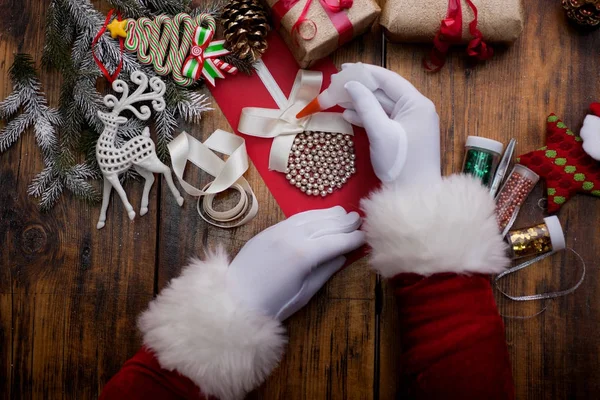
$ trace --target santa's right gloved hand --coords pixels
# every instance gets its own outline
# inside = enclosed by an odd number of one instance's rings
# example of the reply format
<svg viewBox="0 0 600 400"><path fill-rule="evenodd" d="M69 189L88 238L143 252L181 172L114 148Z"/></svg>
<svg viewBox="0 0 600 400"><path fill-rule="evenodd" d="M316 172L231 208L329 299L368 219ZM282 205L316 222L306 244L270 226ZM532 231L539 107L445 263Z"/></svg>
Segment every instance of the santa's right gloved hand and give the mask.
<svg viewBox="0 0 600 400"><path fill-rule="evenodd" d="M376 175L383 183L397 183L403 185L415 183L436 183L441 180L439 118L433 103L419 92L412 84L398 74L378 66L363 64L378 83L379 89L373 93L359 82L353 81L346 83L345 87L352 99L352 104L341 104L346 109L343 115L348 122L365 128L369 139L371 160Z"/></svg>

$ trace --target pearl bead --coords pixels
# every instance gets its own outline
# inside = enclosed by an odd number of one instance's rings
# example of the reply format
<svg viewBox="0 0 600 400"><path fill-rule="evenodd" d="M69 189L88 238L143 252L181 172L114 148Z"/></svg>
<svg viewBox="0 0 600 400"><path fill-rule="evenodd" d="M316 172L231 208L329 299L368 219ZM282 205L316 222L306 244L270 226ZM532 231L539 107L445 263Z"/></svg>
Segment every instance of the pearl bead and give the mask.
<svg viewBox="0 0 600 400"><path fill-rule="evenodd" d="M332 175L328 175L327 178L329 181L333 181L334 180L334 176Z"/></svg>
<svg viewBox="0 0 600 400"><path fill-rule="evenodd" d="M314 160L313 159L313 155L310 155L310 154L306 156L306 159L310 161Z"/></svg>
<svg viewBox="0 0 600 400"><path fill-rule="evenodd" d="M294 144L300 144L301 140L299 138L295 138L294 140Z"/></svg>
<svg viewBox="0 0 600 400"><path fill-rule="evenodd" d="M330 140L330 142L332 145L336 145L337 143L337 139L333 138Z"/></svg>
<svg viewBox="0 0 600 400"><path fill-rule="evenodd" d="M326 197L327 196L327 192L325 191L321 191L320 193L322 197Z"/></svg>
<svg viewBox="0 0 600 400"><path fill-rule="evenodd" d="M300 133L298 136L298 138L302 139L306 139L304 138L306 137L304 133Z"/></svg>
<svg viewBox="0 0 600 400"><path fill-rule="evenodd" d="M291 180L292 179L292 175L291 174L287 174L286 177L287 180Z"/></svg>
<svg viewBox="0 0 600 400"><path fill-rule="evenodd" d="M330 152L327 150L322 153L324 154L318 154L321 155L325 155L323 156L328 157L330 156Z"/></svg>
<svg viewBox="0 0 600 400"><path fill-rule="evenodd" d="M306 185L308 183L307 179L302 179L301 182L302 185Z"/></svg>
<svg viewBox="0 0 600 400"><path fill-rule="evenodd" d="M299 189L303 192L306 192L307 188L303 186Z"/></svg>
<svg viewBox="0 0 600 400"><path fill-rule="evenodd" d="M306 189L306 194L310 196L311 194L312 196L312 190L308 189L307 191Z"/></svg>
<svg viewBox="0 0 600 400"><path fill-rule="evenodd" d="M313 187L313 185L311 184L306 184L307 189L312 189Z"/></svg>
<svg viewBox="0 0 600 400"><path fill-rule="evenodd" d="M306 157L303 153L300 157L300 160L305 160L306 158Z"/></svg>
<svg viewBox="0 0 600 400"><path fill-rule="evenodd" d="M297 175L297 171L296 170L292 170L290 173L291 176L295 176Z"/></svg>
<svg viewBox="0 0 600 400"><path fill-rule="evenodd" d="M304 169L300 168L299 170L298 168L298 172L300 175L304 175L305 171Z"/></svg>
<svg viewBox="0 0 600 400"><path fill-rule="evenodd" d="M349 148L347 147L349 146L346 145L342 146L342 150L345 152L347 152Z"/></svg>
<svg viewBox="0 0 600 400"><path fill-rule="evenodd" d="M352 174L356 173L356 169L354 168L352 168L350 172L352 173L350 174Z"/></svg>
<svg viewBox="0 0 600 400"><path fill-rule="evenodd" d="M337 183L336 187L337 185L337 188L342 188L343 184L342 186L342 183Z"/></svg>
<svg viewBox="0 0 600 400"><path fill-rule="evenodd" d="M350 154L349 156L350 160L355 160L355 155L354 154Z"/></svg>
<svg viewBox="0 0 600 400"><path fill-rule="evenodd" d="M299 157L301 154L302 153L298 150L296 150L295 152L294 150L294 155L295 157Z"/></svg>
<svg viewBox="0 0 600 400"><path fill-rule="evenodd" d="M302 139L301 142L302 145L306 145L307 144L307 140L306 139Z"/></svg>
<svg viewBox="0 0 600 400"><path fill-rule="evenodd" d="M313 183L315 183L315 178L311 177L309 179L308 177L308 182L312 184Z"/></svg>
<svg viewBox="0 0 600 400"><path fill-rule="evenodd" d="M306 167L307 166L307 162L304 160L301 161L301 166L304 167Z"/></svg>
<svg viewBox="0 0 600 400"><path fill-rule="evenodd" d="M347 178L351 177L352 173L351 175L351 172L346 172L345 175Z"/></svg>
<svg viewBox="0 0 600 400"><path fill-rule="evenodd" d="M301 182L299 182L297 181L295 185L298 189L299 188L302 186Z"/></svg>
<svg viewBox="0 0 600 400"><path fill-rule="evenodd" d="M333 193L333 188L329 187L328 186L327 191L329 194Z"/></svg>
<svg viewBox="0 0 600 400"><path fill-rule="evenodd" d="M312 177L316 179L319 178L319 174L315 172L313 175L314 176Z"/></svg>
<svg viewBox="0 0 600 400"><path fill-rule="evenodd" d="M296 180L294 179L292 179L289 181L291 185L295 185L296 184Z"/></svg>
<svg viewBox="0 0 600 400"><path fill-rule="evenodd" d="M320 150L317 152L317 156L322 157L324 154L324 152Z"/></svg>
<svg viewBox="0 0 600 400"><path fill-rule="evenodd" d="M324 185L318 185L317 187L319 191L323 191L324 189Z"/></svg>
<svg viewBox="0 0 600 400"><path fill-rule="evenodd" d="M310 175L307 171L304 175L304 179L307 179L311 176Z"/></svg>
<svg viewBox="0 0 600 400"><path fill-rule="evenodd" d="M319 195L319 191L317 190L313 190L313 196L318 196Z"/></svg>
<svg viewBox="0 0 600 400"><path fill-rule="evenodd" d="M340 181L343 185L344 184L347 182L347 179L343 177L340 179Z"/></svg>
<svg viewBox="0 0 600 400"><path fill-rule="evenodd" d="M297 150L299 151L303 151L305 148L305 146L301 144L302 145L297 146Z"/></svg>

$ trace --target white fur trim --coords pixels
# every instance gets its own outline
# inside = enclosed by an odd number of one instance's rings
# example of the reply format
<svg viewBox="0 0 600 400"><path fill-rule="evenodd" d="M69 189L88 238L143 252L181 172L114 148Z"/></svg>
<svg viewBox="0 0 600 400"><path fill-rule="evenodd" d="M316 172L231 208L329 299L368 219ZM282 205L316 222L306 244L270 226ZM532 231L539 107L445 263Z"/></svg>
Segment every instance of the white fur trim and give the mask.
<svg viewBox="0 0 600 400"><path fill-rule="evenodd" d="M583 144L583 148L586 153L596 160L600 161L600 117L593 115L589 115L585 118L583 126L580 132L580 135L584 142Z"/></svg>
<svg viewBox="0 0 600 400"><path fill-rule="evenodd" d="M360 203L366 214L364 227L368 242L372 248L372 266L385 277L391 277L401 273L415 273L426 276L441 272L495 274L504 270L509 263L505 250L506 246L500 234L494 214L495 205L489 191L471 176L454 175L428 186L401 187L385 186Z"/></svg>
<svg viewBox="0 0 600 400"><path fill-rule="evenodd" d="M224 251L220 250L214 254L210 254L206 261L192 260L179 277L174 279L149 305L149 309L140 316L138 324L144 338L144 344L154 352L163 368L177 371L197 384L205 395L212 395L222 400L239 399L262 383L281 359L286 341L284 329L280 322L249 309L229 293L226 279L229 262Z"/></svg>

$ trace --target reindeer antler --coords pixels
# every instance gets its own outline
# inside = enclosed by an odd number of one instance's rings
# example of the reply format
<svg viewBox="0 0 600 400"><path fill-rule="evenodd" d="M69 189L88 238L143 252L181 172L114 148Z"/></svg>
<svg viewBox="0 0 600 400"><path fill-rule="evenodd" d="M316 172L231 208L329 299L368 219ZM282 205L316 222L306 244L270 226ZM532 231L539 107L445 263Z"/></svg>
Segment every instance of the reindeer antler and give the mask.
<svg viewBox="0 0 600 400"><path fill-rule="evenodd" d="M147 76L142 71L134 71L131 75L131 81L139 86L131 96L129 96L129 87L123 80L115 80L112 85L113 90L118 93L123 93L120 99L111 94L104 96L104 102L106 106L113 109L111 113L114 115L119 115L121 111L127 109L134 113L136 117L142 120L146 120L150 117L151 112L148 106L142 105L138 111L132 104L138 102L151 100L154 111L163 111L166 106L165 101L163 96L166 90L166 84L158 77L152 77L149 81ZM144 93L148 87L148 83L153 92Z"/></svg>

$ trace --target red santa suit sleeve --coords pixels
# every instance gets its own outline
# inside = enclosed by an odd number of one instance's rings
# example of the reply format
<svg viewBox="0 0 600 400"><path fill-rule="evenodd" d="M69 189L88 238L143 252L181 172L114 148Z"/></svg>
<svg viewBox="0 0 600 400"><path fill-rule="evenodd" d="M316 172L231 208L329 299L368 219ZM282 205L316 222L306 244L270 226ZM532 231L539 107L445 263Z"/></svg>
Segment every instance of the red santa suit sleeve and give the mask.
<svg viewBox="0 0 600 400"><path fill-rule="evenodd" d="M364 227L372 249L371 266L389 280L397 297L400 320L401 369L398 373L402 390L408 392L408 398L434 400L463 399L514 400L514 390L503 322L497 310L488 275L502 272L508 265L504 243L498 229L494 213L494 202L487 189L471 176L456 175L444 179L439 183L397 187L389 185L372 194L361 203L366 215Z"/></svg>
<svg viewBox="0 0 600 400"><path fill-rule="evenodd" d="M284 328L279 321L248 308L234 296L227 283L226 275L229 261L223 252L209 255L206 261L192 260L179 277L172 280L150 304L148 309L139 318L138 325L143 335L144 347L108 382L100 396L101 400L204 399L234 400L243 398L247 393L260 385L277 365L281 359L286 341Z"/></svg>

